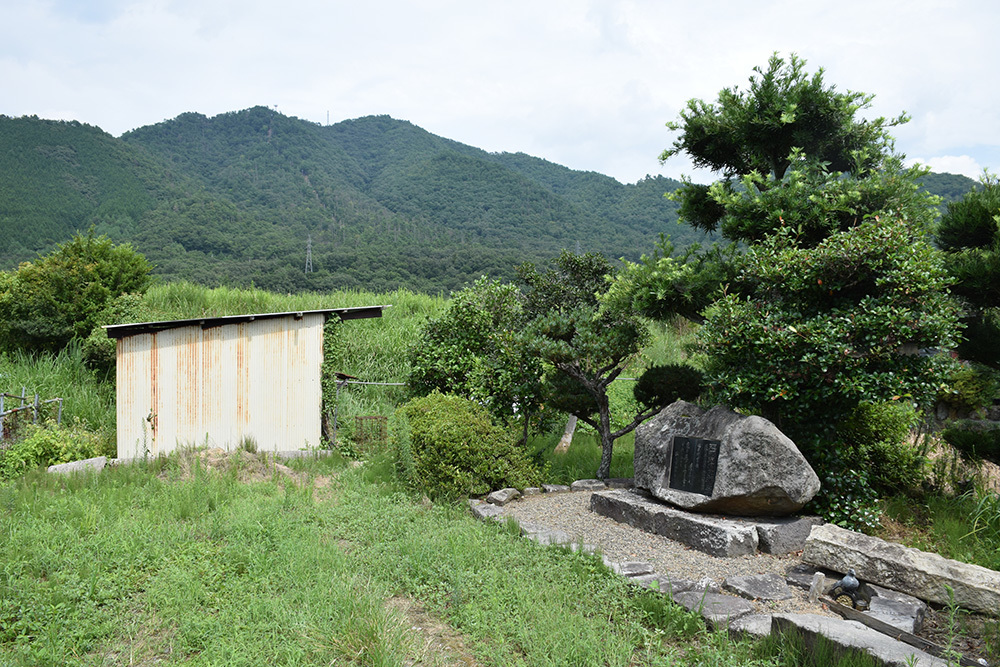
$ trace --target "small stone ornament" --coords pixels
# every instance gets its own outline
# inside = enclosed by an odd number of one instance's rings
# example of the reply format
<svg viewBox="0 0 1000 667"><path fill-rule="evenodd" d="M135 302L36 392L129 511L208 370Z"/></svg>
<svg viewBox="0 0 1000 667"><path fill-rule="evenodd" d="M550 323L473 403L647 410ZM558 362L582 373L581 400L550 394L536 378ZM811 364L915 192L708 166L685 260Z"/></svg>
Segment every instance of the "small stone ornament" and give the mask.
<svg viewBox="0 0 1000 667"><path fill-rule="evenodd" d="M871 596L867 586L862 584L857 578L854 568L850 568L845 576L834 584L829 593L831 599L844 606L863 611L869 607Z"/></svg>

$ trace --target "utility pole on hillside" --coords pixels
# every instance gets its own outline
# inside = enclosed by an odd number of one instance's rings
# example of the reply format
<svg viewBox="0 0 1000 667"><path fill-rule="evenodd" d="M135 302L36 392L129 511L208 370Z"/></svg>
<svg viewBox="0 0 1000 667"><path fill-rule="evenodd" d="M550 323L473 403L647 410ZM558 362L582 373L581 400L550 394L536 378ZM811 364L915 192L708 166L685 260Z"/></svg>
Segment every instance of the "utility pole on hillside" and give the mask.
<svg viewBox="0 0 1000 667"><path fill-rule="evenodd" d="M307 241L307 245L305 267L305 273L309 273L313 272L312 262L311 241L311 235L309 235Z"/></svg>

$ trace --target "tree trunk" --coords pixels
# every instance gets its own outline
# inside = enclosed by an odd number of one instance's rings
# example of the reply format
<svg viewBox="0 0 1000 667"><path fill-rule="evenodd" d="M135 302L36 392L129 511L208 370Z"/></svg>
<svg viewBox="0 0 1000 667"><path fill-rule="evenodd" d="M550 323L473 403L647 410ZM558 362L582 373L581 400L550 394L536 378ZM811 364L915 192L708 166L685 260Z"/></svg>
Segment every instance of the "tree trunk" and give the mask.
<svg viewBox="0 0 1000 667"><path fill-rule="evenodd" d="M571 414L568 420L562 437L554 450L557 454L566 452L571 444L577 423L577 417Z"/></svg>
<svg viewBox="0 0 1000 667"><path fill-rule="evenodd" d="M601 442L602 453L600 466L597 472L597 478L603 480L610 478L610 471L614 441L611 436L610 413L609 404L607 396L603 394L598 401L599 411L599 431Z"/></svg>

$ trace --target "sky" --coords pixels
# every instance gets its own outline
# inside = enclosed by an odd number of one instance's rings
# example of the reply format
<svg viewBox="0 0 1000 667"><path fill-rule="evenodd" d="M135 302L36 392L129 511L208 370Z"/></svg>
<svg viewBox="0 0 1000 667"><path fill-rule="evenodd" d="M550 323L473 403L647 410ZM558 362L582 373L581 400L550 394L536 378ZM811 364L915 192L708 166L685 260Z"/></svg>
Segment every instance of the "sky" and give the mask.
<svg viewBox="0 0 1000 667"><path fill-rule="evenodd" d="M692 97L713 102L722 88L746 86L754 66L765 67L772 53L804 57L811 73L822 67L827 84L877 96L864 117L911 115L912 121L893 130L897 151L938 171L979 178L984 168L1000 172L1000 91L996 74L1000 56L1000 4L990 0L881 0L825 2L802 0L632 0L49 0L0 0L0 114L81 121L116 135L194 111L210 116L260 105L322 125L379 113L408 121L435 134L493 152L522 152L579 170L600 172L630 184L648 175L687 176L704 183L713 178L678 155L661 166L657 157L676 137L666 126Z"/></svg>

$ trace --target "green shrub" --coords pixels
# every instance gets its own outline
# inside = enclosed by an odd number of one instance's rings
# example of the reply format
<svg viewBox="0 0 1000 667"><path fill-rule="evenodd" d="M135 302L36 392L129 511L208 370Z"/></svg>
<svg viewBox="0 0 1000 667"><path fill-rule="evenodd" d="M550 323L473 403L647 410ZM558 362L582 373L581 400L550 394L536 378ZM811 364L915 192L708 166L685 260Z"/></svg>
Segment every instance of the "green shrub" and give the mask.
<svg viewBox="0 0 1000 667"><path fill-rule="evenodd" d="M946 388L938 398L943 401L959 412L970 413L991 405L1000 392L1000 378L996 371L980 364L971 364L958 366L952 373Z"/></svg>
<svg viewBox="0 0 1000 667"><path fill-rule="evenodd" d="M953 447L967 457L975 460L986 459L1000 464L1000 425L988 424L971 420L959 420L950 424L942 432L942 438Z"/></svg>
<svg viewBox="0 0 1000 667"><path fill-rule="evenodd" d="M633 390L635 398L642 405L668 405L679 399L691 401L697 398L702 392L704 381L702 372L694 367L684 364L668 364L649 367L639 378Z"/></svg>
<svg viewBox="0 0 1000 667"><path fill-rule="evenodd" d="M878 491L905 491L917 486L923 481L928 461L923 453L909 441L911 431L918 421L918 415L914 407L909 403L893 401L879 402L864 402L858 405L838 427L838 434L846 443L845 455L847 460L867 467L871 482Z"/></svg>
<svg viewBox="0 0 1000 667"><path fill-rule="evenodd" d="M879 501L879 495L872 483L872 476L867 460L850 460L844 457L838 449L831 447L818 456L818 461L812 463L821 480L822 485L819 493L810 504L810 510L829 522L848 529L871 534L879 528L882 511Z"/></svg>
<svg viewBox="0 0 1000 667"><path fill-rule="evenodd" d="M485 408L464 398L436 392L407 402L401 409L409 425L409 438L417 487L434 499L484 494L497 489L511 486L522 488L541 483L541 474L524 451L518 448L513 434L494 424Z"/></svg>
<svg viewBox="0 0 1000 667"><path fill-rule="evenodd" d="M109 372L115 368L116 358L116 341L108 337L104 325L147 322L155 319L152 312L141 294L127 293L113 299L96 319L97 323L82 343L83 359L89 368L103 372Z"/></svg>
<svg viewBox="0 0 1000 667"><path fill-rule="evenodd" d="M42 426L32 424L24 427L23 436L7 449L0 451L0 479L9 479L20 475L33 468L91 458L99 455L101 448L101 440L98 434L89 431L79 425L65 426L50 423Z"/></svg>
<svg viewBox="0 0 1000 667"><path fill-rule="evenodd" d="M151 264L128 244L115 246L106 236L96 237L92 230L85 235L79 234L49 254L33 262L22 263L14 273L0 281L0 345L6 348L35 352L43 351L56 352L64 347L73 339L87 337L98 323L98 319L111 302L120 295L130 293L144 293L150 283Z"/></svg>

